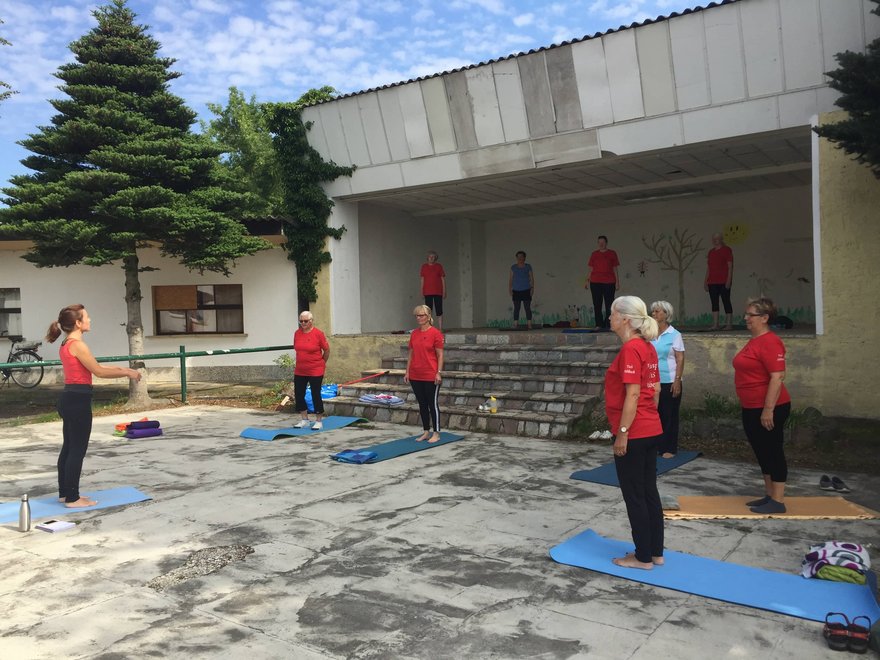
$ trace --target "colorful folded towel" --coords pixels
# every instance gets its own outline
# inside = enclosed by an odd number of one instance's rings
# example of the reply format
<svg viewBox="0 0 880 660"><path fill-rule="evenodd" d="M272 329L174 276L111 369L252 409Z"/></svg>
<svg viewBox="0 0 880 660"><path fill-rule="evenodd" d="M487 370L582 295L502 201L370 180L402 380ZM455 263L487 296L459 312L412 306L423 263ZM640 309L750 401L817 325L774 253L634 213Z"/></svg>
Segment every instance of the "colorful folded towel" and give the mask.
<svg viewBox="0 0 880 660"><path fill-rule="evenodd" d="M392 406L402 405L404 403L404 399L390 394L382 393L384 394L365 394L359 397L359 400L364 402L382 404Z"/></svg>

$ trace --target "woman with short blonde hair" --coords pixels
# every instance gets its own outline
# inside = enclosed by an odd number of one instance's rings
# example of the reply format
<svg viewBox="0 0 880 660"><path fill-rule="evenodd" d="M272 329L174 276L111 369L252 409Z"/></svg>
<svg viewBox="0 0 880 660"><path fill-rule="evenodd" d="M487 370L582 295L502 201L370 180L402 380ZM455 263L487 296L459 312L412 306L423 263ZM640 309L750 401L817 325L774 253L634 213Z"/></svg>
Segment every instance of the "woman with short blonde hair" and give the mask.
<svg viewBox="0 0 880 660"><path fill-rule="evenodd" d="M426 305L417 305L413 311L418 327L411 332L407 365L403 379L410 384L418 402L421 420L423 425L423 434L416 440L432 443L441 440L440 429L439 391L442 379L444 340L442 333L434 327L430 308Z"/></svg>

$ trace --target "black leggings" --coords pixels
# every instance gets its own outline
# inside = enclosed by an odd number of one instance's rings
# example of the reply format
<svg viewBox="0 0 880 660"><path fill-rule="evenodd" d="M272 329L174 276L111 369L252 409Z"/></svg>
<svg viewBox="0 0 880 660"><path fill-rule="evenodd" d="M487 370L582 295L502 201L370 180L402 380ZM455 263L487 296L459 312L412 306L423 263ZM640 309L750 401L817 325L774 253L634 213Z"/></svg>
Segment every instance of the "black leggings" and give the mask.
<svg viewBox="0 0 880 660"><path fill-rule="evenodd" d="M593 303L596 327L610 327L610 309L614 298L615 288L615 283L596 283L590 282L590 289ZM605 306L605 315L603 316L602 310L603 302Z"/></svg>
<svg viewBox="0 0 880 660"><path fill-rule="evenodd" d="M431 381L410 380L410 384L418 402L422 424L425 431L432 430L438 434L440 431L440 414L438 402L440 386Z"/></svg>
<svg viewBox="0 0 880 660"><path fill-rule="evenodd" d="M663 430L663 434L658 445L658 454L670 453L676 455L678 447L679 427L679 413L683 389L677 398L672 396L672 383L662 383L658 406L658 412Z"/></svg>
<svg viewBox="0 0 880 660"><path fill-rule="evenodd" d="M308 409L305 397L307 385L311 388L312 400L315 413L323 415L324 411L323 403L321 395L321 388L323 379L323 375L319 376L310 376L294 375L294 394L296 411L302 413Z"/></svg>
<svg viewBox="0 0 880 660"><path fill-rule="evenodd" d="M757 459L763 475L769 476L772 482L783 483L787 481L787 463L784 451L784 426L792 408L789 402L775 407L773 416L774 426L772 430L765 429L761 424L760 419L763 408L756 408L742 409L742 420L744 431Z"/></svg>
<svg viewBox="0 0 880 660"><path fill-rule="evenodd" d="M639 562L650 563L653 557L663 556L664 535L664 526L661 502L656 483L657 444L662 436L628 440L626 454L622 456L615 456L615 465L620 487L625 503L635 546L635 556Z"/></svg>
<svg viewBox="0 0 880 660"><path fill-rule="evenodd" d="M518 321L520 317L520 304L522 303L527 320L532 321L531 300L531 290L512 290L512 298L514 309L513 315L514 321Z"/></svg>
<svg viewBox="0 0 880 660"><path fill-rule="evenodd" d="M66 502L75 502L80 499L79 486L83 463L88 447L92 425L92 387L87 385L67 385L59 398L57 409L63 421L63 442L57 463L59 491L59 497L64 498Z"/></svg>
<svg viewBox="0 0 880 660"><path fill-rule="evenodd" d="M719 312L719 296L720 296L726 314L732 314L731 289L726 287L724 284L708 284L712 312Z"/></svg>

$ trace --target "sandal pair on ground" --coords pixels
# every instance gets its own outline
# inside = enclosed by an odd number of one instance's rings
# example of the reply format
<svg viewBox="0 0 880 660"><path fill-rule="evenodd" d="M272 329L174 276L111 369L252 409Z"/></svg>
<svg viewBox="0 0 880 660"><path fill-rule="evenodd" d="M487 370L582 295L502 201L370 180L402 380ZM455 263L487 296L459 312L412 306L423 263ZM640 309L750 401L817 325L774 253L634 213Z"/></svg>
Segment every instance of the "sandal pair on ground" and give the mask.
<svg viewBox="0 0 880 660"><path fill-rule="evenodd" d="M850 621L844 613L829 612L826 616L826 621L823 631L823 635L827 641L829 648L835 651L848 651L863 654L868 650L870 638L871 620L866 616L857 616Z"/></svg>
<svg viewBox="0 0 880 660"><path fill-rule="evenodd" d="M839 477L835 476L822 475L819 482L820 489L830 491L835 491L841 493L848 493L852 491Z"/></svg>

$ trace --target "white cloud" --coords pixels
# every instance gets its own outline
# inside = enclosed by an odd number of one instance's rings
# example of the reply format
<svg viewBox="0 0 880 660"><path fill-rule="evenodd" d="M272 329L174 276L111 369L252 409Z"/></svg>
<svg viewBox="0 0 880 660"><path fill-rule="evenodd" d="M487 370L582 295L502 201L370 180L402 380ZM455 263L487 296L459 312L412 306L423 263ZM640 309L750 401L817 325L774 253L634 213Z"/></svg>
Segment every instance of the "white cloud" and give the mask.
<svg viewBox="0 0 880 660"><path fill-rule="evenodd" d="M589 12L597 14L607 19L620 20L626 21L631 20L639 13L644 0L632 0L629 2L617 2L610 5L608 0L596 0L589 6Z"/></svg>
<svg viewBox="0 0 880 660"><path fill-rule="evenodd" d="M530 13L519 15L513 18L513 22L515 26L520 27L531 25L534 21L534 15Z"/></svg>

